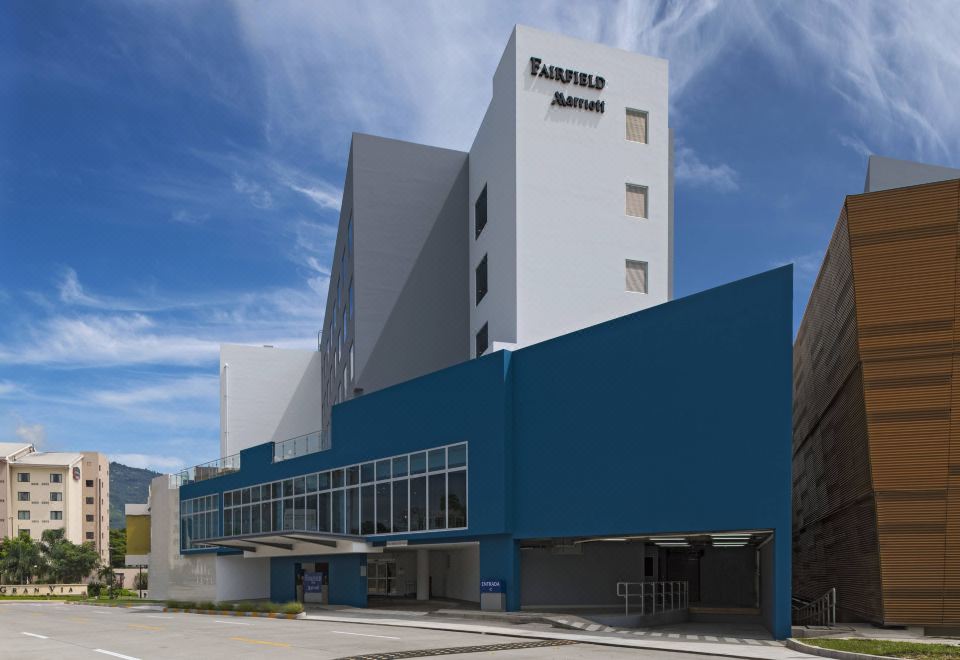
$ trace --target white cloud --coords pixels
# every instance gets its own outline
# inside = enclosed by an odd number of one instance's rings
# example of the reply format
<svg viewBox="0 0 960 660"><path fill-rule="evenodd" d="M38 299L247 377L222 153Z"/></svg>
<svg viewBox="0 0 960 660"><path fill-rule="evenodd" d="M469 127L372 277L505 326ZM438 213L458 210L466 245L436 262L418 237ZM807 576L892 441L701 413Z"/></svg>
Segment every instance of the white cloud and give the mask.
<svg viewBox="0 0 960 660"><path fill-rule="evenodd" d="M46 429L44 425L40 423L32 424L27 424L21 421L16 427L14 431L16 436L23 442L33 444L35 448L39 448L43 447L46 441Z"/></svg>
<svg viewBox="0 0 960 660"><path fill-rule="evenodd" d="M183 378L169 379L159 378L156 384L144 385L140 384L124 389L96 390L87 395L92 402L111 407L123 407L139 405L163 403L174 401L217 398L219 382L216 376L201 376L197 375Z"/></svg>
<svg viewBox="0 0 960 660"><path fill-rule="evenodd" d="M303 187L293 184L288 184L291 189L308 197L322 209L333 210L339 210L341 203L342 191L328 184L321 183L312 187Z"/></svg>
<svg viewBox="0 0 960 660"><path fill-rule="evenodd" d="M109 460L131 467L153 470L159 472L175 472L181 470L187 465L183 459L173 456L133 453L108 454Z"/></svg>
<svg viewBox="0 0 960 660"><path fill-rule="evenodd" d="M678 182L686 183L692 186L712 188L721 192L731 192L739 189L738 174L733 168L726 164L710 165L700 160L698 156L690 147L681 146L676 149L675 174Z"/></svg>
<svg viewBox="0 0 960 660"><path fill-rule="evenodd" d="M270 191L260 184L256 182L243 177L238 174L234 174L232 181L234 190L239 193L247 197L250 203L255 207L262 210L271 208L274 202L273 197Z"/></svg>
<svg viewBox="0 0 960 660"><path fill-rule="evenodd" d="M86 306L97 307L101 306L101 301L88 295L84 290L79 281L76 271L72 268L67 268L61 281L58 286L59 299L63 302L69 304L77 304Z"/></svg>
<svg viewBox="0 0 960 660"><path fill-rule="evenodd" d="M849 148L862 157L867 158L875 152L868 147L864 141L858 137L846 135L840 135L838 139L841 145Z"/></svg>
<svg viewBox="0 0 960 660"><path fill-rule="evenodd" d="M4 396L16 392L19 388L15 383L8 381L0 381L0 396Z"/></svg>
<svg viewBox="0 0 960 660"><path fill-rule="evenodd" d="M172 222L187 225L197 225L202 224L210 218L210 213L197 213L189 211L185 209L179 209L172 213L170 218Z"/></svg>

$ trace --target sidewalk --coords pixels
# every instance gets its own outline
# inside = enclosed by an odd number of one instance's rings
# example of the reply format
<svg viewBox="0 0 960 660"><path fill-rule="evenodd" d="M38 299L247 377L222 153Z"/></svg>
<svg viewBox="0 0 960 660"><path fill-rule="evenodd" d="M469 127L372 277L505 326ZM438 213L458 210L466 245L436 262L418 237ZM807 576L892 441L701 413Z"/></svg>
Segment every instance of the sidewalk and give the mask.
<svg viewBox="0 0 960 660"><path fill-rule="evenodd" d="M633 630L613 628L562 615L538 615L524 612L516 617L524 622L512 624L502 616L493 621L475 620L473 616L468 623L462 615L460 619L419 612L413 613L344 608L333 610L313 611L306 613L305 620L444 630L537 639L562 640L630 648L722 656L733 658L781 660L810 660L813 656L786 648L782 642L747 638L737 638L657 630ZM541 618L539 622L532 621L534 617Z"/></svg>

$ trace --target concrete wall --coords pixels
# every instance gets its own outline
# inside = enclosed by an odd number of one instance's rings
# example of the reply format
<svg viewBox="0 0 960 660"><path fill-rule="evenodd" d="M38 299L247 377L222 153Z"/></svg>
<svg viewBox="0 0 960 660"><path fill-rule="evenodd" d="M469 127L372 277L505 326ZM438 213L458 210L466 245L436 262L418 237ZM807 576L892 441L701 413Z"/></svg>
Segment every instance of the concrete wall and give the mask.
<svg viewBox="0 0 960 660"><path fill-rule="evenodd" d="M761 573L760 578L760 602L762 618L768 629L774 629L777 607L776 602L778 586L777 584L775 542L771 541L761 548L759 557Z"/></svg>
<svg viewBox="0 0 960 660"><path fill-rule="evenodd" d="M870 192L948 180L960 178L960 170L946 167L871 155L868 160L868 164L864 192Z"/></svg>
<svg viewBox="0 0 960 660"><path fill-rule="evenodd" d="M221 456L236 454L243 449L271 441L280 441L320 430L321 375L319 354L315 351L283 349L225 344L220 348L221 424Z"/></svg>
<svg viewBox="0 0 960 660"><path fill-rule="evenodd" d="M582 544L582 555L565 555L555 554L548 549L521 550L521 606L530 608L554 606L599 606L622 605L624 600L616 596L616 583L622 581L643 582L643 566L644 550L642 545L633 543L596 542Z"/></svg>
<svg viewBox="0 0 960 660"><path fill-rule="evenodd" d="M216 572L217 580L216 601L228 601L262 599L270 597L270 559L251 559L236 555L216 556Z"/></svg>

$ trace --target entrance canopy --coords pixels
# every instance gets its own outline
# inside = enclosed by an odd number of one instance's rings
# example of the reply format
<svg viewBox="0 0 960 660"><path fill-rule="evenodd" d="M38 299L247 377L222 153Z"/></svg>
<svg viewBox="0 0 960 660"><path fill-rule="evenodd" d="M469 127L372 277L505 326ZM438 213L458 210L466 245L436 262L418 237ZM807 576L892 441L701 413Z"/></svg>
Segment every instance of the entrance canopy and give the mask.
<svg viewBox="0 0 960 660"><path fill-rule="evenodd" d="M297 531L252 534L204 540L206 544L228 549L242 550L244 558L260 558L353 553L380 553L383 549L367 542L364 537L324 533Z"/></svg>

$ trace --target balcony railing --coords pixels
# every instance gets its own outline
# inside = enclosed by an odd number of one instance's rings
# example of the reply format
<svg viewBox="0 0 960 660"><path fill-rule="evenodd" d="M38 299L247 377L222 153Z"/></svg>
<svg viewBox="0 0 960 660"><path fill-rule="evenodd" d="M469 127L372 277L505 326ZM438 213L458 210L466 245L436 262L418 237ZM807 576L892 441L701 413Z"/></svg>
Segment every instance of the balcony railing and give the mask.
<svg viewBox="0 0 960 660"><path fill-rule="evenodd" d="M331 444L329 431L318 431L304 435L274 443L274 454L273 461L278 462L321 451L325 451L331 449Z"/></svg>
<svg viewBox="0 0 960 660"><path fill-rule="evenodd" d="M177 476L178 486L182 486L187 484L206 480L239 471L241 462L241 455L239 453L228 456L189 468L180 472Z"/></svg>

